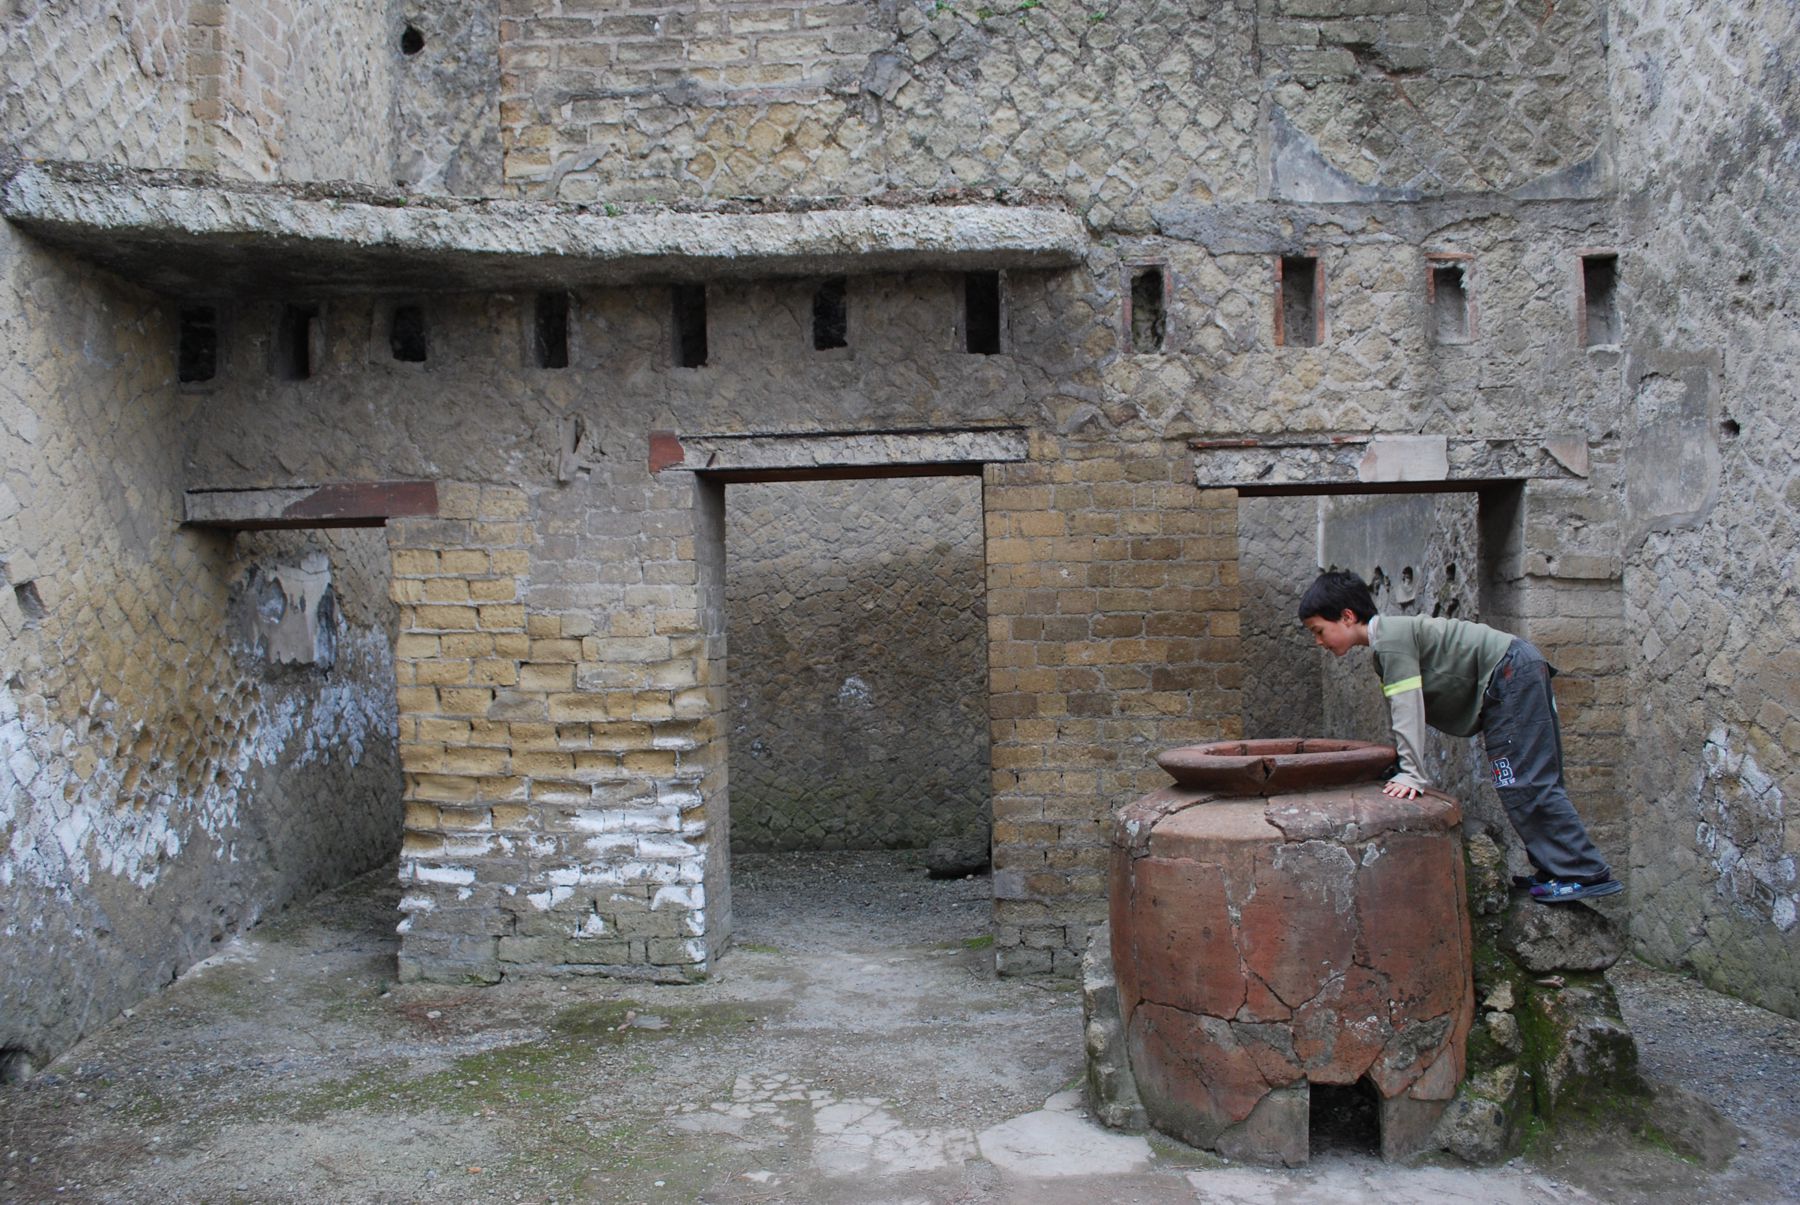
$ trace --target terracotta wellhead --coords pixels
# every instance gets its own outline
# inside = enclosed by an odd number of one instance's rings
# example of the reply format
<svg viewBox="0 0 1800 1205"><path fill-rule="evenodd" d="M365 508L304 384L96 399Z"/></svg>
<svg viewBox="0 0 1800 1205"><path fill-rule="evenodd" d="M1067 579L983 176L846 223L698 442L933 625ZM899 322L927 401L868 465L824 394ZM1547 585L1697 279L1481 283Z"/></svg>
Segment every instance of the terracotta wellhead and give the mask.
<svg viewBox="0 0 1800 1205"><path fill-rule="evenodd" d="M1111 946L1128 1061L1148 1121L1169 1136L1233 1157L1297 1165L1308 1160L1311 1086L1367 1084L1378 1099L1382 1154L1393 1159L1421 1150L1463 1076L1466 1038L1473 1018L1472 954L1456 801L1435 793L1404 801L1384 795L1379 785L1395 756L1391 746L1341 741L1237 741L1172 750L1157 760L1178 782L1128 805L1116 814L1110 884Z"/></svg>

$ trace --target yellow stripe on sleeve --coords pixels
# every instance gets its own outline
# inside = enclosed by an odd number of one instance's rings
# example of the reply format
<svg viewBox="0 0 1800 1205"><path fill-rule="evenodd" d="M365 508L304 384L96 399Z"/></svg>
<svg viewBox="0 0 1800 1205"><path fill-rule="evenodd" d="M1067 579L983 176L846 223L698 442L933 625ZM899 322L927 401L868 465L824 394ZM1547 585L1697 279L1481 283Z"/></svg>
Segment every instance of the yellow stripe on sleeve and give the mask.
<svg viewBox="0 0 1800 1205"><path fill-rule="evenodd" d="M1422 690L1422 676L1415 676L1390 684L1384 684L1383 691L1385 697L1390 697L1413 690Z"/></svg>

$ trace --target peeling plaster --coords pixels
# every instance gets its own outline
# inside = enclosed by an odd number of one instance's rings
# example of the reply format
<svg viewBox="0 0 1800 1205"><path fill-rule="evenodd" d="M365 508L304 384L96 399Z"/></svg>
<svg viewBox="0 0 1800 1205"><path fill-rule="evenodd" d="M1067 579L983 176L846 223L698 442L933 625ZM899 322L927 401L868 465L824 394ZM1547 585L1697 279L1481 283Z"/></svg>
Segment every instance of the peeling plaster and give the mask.
<svg viewBox="0 0 1800 1205"><path fill-rule="evenodd" d="M395 740L391 699L364 686L327 682L308 694L245 692L244 739L228 747L226 754L187 776L174 766L130 764L124 759L94 759L84 781L75 752L92 748L87 729L98 721L85 717L72 726L36 714L19 699L12 682L0 682L0 830L10 830L6 859L0 862L0 887L24 879L69 904L97 872L125 879L144 891L156 884L163 865L198 840L209 839L220 860L235 860L233 836L257 773L278 768L296 769L342 757L359 766L369 750ZM354 655L379 666L392 661L384 634L351 631L343 639ZM98 718L110 712L110 704L100 699L89 710Z"/></svg>

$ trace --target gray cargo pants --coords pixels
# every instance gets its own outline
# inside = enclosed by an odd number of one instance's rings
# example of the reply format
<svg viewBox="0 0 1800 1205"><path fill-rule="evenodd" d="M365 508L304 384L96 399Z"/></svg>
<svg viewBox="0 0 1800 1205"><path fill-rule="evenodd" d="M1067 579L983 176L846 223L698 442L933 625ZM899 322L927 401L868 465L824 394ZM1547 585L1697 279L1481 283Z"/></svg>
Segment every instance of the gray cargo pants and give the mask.
<svg viewBox="0 0 1800 1205"><path fill-rule="evenodd" d="M1516 637L1486 687L1480 714L1482 736L1497 792L1514 828L1523 841L1533 867L1541 875L1561 880L1592 881L1608 877L1609 870L1569 799L1564 784L1562 742L1550 680L1555 671L1531 643Z"/></svg>

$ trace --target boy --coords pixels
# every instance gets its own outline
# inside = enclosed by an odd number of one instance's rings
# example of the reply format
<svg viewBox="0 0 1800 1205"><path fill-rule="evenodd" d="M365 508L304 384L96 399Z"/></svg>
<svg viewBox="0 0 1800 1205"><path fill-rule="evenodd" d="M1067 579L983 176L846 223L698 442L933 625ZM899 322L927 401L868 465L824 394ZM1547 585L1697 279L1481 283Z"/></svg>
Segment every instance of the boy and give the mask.
<svg viewBox="0 0 1800 1205"><path fill-rule="evenodd" d="M1459 737L1481 732L1498 794L1536 872L1529 891L1541 903L1569 902L1614 894L1623 890L1591 841L1564 788L1561 741L1550 680L1555 671L1532 644L1484 625L1453 619L1379 615L1365 582L1350 572L1323 573L1303 595L1298 614L1318 645L1341 657L1352 647L1370 646L1387 701L1401 769L1382 789L1392 798L1415 798L1429 783L1421 768L1425 724Z"/></svg>

